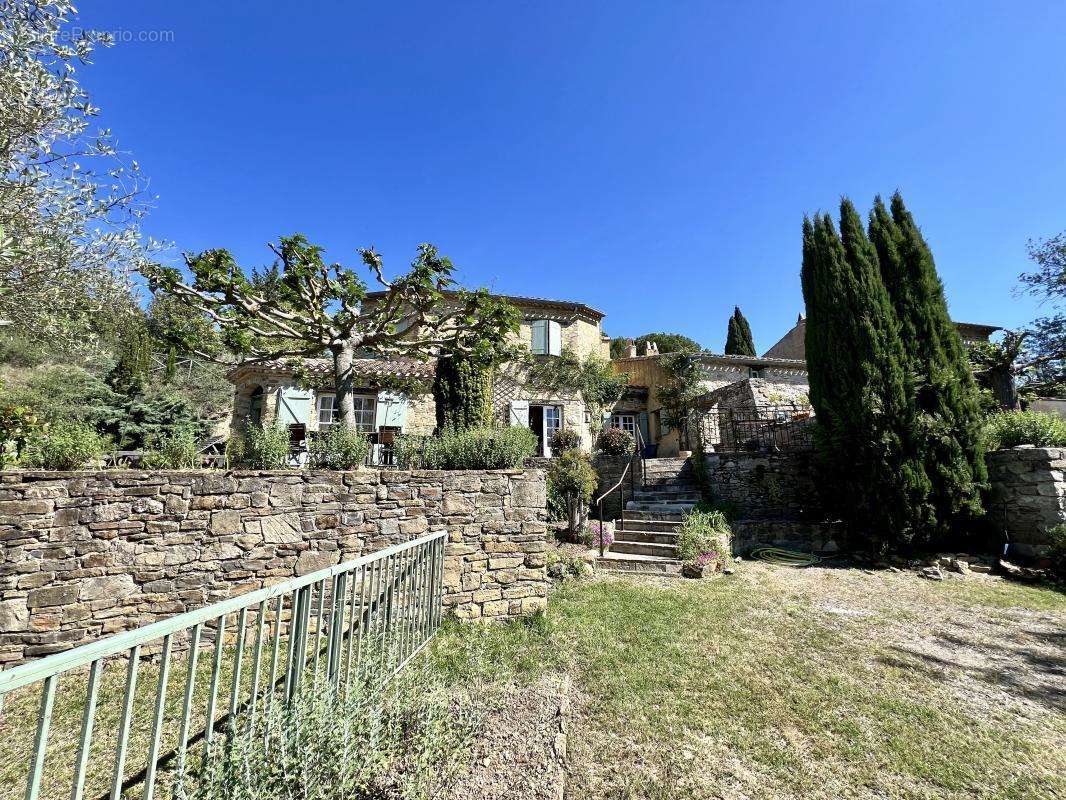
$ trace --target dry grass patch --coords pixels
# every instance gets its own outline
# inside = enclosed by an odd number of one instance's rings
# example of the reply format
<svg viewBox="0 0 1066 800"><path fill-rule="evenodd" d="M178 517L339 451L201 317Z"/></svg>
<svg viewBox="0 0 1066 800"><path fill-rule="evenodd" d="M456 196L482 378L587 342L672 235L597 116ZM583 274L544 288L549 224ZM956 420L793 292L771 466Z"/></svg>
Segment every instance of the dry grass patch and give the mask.
<svg viewBox="0 0 1066 800"><path fill-rule="evenodd" d="M456 680L491 685L559 671L571 675L578 698L572 734L568 798L970 797L1049 798L1066 794L1066 715L1062 706L1064 652L1061 634L1066 605L1061 594L976 576L974 584L930 584L911 575L823 569L791 570L748 563L735 578L699 582L610 578L564 586L552 598L547 616L531 624L502 628L448 629L436 649L439 662Z"/></svg>

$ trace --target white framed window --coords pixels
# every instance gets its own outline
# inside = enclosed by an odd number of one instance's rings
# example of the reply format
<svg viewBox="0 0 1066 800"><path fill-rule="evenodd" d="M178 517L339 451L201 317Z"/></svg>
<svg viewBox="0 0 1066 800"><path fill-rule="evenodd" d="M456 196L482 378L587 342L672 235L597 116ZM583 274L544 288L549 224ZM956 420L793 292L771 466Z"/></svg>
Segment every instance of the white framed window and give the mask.
<svg viewBox="0 0 1066 800"><path fill-rule="evenodd" d="M561 324L552 320L536 320L531 323L531 353L539 355L551 355L556 356L561 355Z"/></svg>
<svg viewBox="0 0 1066 800"><path fill-rule="evenodd" d="M335 395L331 394L320 394L317 399L317 421L320 427L334 424L338 419L338 415L335 406Z"/></svg>
<svg viewBox="0 0 1066 800"><path fill-rule="evenodd" d="M551 442L555 432L562 428L562 409L558 406L543 406L543 413L544 454L551 457Z"/></svg>
<svg viewBox="0 0 1066 800"><path fill-rule="evenodd" d="M355 416L355 424L358 431L364 433L372 433L375 429L375 398L367 396L355 396L353 400ZM320 428L339 422L339 409L336 404L335 394L319 394L317 402L317 418Z"/></svg>
<svg viewBox="0 0 1066 800"><path fill-rule="evenodd" d="M635 436L636 430L636 420L634 415L626 414L614 414L611 418L611 427L619 428Z"/></svg>

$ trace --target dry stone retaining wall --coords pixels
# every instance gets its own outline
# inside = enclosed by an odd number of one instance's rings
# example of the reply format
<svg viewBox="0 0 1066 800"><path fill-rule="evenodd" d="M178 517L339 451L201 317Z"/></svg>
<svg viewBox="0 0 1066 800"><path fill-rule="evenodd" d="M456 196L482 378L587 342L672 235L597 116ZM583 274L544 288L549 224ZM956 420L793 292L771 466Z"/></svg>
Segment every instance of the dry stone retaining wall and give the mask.
<svg viewBox="0 0 1066 800"><path fill-rule="evenodd" d="M363 555L444 528L449 532L444 571L444 603L460 618L504 619L530 613L545 606L547 592L544 472L540 471L378 471L332 472L291 470L276 472L133 471L4 473L0 485L0 666L56 652Z"/></svg>
<svg viewBox="0 0 1066 800"><path fill-rule="evenodd" d="M706 458L711 486L716 497L730 502L736 506L739 518L788 520L821 519L816 489L812 476L811 453L807 451L790 451L770 454L730 453L708 453Z"/></svg>
<svg viewBox="0 0 1066 800"><path fill-rule="evenodd" d="M1011 546L1011 553L1027 556L1038 556L1049 542L1046 532L1048 528L1066 522L1066 449L1022 446L1014 448L990 452L986 457L991 487L988 508L990 520L1004 531Z"/></svg>

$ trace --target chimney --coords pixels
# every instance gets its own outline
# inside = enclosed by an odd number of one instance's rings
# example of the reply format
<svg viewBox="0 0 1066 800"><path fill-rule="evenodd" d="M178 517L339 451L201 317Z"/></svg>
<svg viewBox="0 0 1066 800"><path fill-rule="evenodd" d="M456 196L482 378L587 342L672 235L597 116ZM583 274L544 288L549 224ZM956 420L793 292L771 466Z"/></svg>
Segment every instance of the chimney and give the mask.
<svg viewBox="0 0 1066 800"><path fill-rule="evenodd" d="M654 341L648 341L645 345L645 355L648 356L658 355L659 351L657 345Z"/></svg>
<svg viewBox="0 0 1066 800"><path fill-rule="evenodd" d="M635 342L630 341L629 345L627 350L626 357L631 358L636 358L638 354L637 346L636 346Z"/></svg>

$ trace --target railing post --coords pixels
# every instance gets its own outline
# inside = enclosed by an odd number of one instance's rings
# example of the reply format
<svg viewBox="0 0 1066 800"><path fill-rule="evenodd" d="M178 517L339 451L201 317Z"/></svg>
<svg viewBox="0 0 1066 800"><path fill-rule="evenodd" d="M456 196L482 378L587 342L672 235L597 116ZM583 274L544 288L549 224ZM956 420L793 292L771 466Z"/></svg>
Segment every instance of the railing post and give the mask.
<svg viewBox="0 0 1066 800"><path fill-rule="evenodd" d="M603 499L601 495L598 501L599 531L599 540L598 544L599 548L599 555L602 559L604 555L604 533L603 528L604 524L603 507Z"/></svg>

